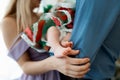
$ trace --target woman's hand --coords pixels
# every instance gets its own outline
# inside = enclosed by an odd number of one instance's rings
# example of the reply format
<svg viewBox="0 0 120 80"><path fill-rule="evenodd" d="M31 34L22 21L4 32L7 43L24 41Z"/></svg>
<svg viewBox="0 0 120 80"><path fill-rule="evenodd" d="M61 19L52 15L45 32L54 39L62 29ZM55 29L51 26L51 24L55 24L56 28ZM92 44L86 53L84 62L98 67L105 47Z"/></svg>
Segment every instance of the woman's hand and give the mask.
<svg viewBox="0 0 120 80"><path fill-rule="evenodd" d="M79 50L75 50L71 49L72 50L68 53L68 56L63 56L65 57L59 58L58 58L54 56L53 57L53 61L52 59L53 63L52 61L53 66L52 66L54 71L55 70L56 70L64 74L65 75L75 78L80 78L84 77L84 76L90 69L89 70L90 64L90 59L88 58L81 58L77 59L79 58L74 58L68 57L70 54L70 56L73 55L73 56L78 54L79 52ZM61 46L66 47L71 47L72 49L73 43L72 42L68 42L67 40L67 42L63 41L62 43L61 41Z"/></svg>
<svg viewBox="0 0 120 80"><path fill-rule="evenodd" d="M53 56L49 58L51 60L47 60L50 62L52 70L56 70L60 72L65 75L75 78L80 78L84 77L84 76L90 69L89 70L90 64L90 59L88 58L72 58L67 56L60 58L58 58L54 56ZM79 51L77 50L70 50L72 51L68 54L71 55L75 55L79 53Z"/></svg>
<svg viewBox="0 0 120 80"><path fill-rule="evenodd" d="M56 70L64 74L65 75L75 78L80 78L84 77L84 76L89 70L90 65L89 60L88 58L79 59L77 58L72 58L67 56L63 58L58 58L53 56L52 58L53 60L52 59L53 63L52 61L53 69L54 70Z"/></svg>

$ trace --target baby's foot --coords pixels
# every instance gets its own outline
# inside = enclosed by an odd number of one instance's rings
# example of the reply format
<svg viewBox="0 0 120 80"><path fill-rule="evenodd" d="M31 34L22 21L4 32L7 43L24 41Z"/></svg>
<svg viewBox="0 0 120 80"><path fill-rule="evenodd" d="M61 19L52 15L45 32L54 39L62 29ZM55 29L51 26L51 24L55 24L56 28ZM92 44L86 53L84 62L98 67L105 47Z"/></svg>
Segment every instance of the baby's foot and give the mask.
<svg viewBox="0 0 120 80"><path fill-rule="evenodd" d="M73 43L72 42L66 41L61 41L61 45L64 47L71 47L72 49Z"/></svg>
<svg viewBox="0 0 120 80"><path fill-rule="evenodd" d="M56 49L54 51L55 56L58 57L63 57L67 55L68 54L70 54L68 53L72 50L71 49L70 47L65 48L61 47L56 47Z"/></svg>

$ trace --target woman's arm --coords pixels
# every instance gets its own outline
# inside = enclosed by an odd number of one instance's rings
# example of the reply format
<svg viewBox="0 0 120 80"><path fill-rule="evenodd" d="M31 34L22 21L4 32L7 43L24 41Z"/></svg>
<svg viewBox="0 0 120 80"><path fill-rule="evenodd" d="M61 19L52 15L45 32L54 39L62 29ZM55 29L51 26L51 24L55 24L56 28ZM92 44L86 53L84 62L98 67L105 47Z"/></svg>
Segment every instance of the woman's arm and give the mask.
<svg viewBox="0 0 120 80"><path fill-rule="evenodd" d="M16 20L14 18L10 17L6 17L6 19L5 17L1 23L1 28L3 37L7 48L9 49L13 43L15 39L17 36L17 26L16 28L17 24L16 26Z"/></svg>
<svg viewBox="0 0 120 80"><path fill-rule="evenodd" d="M23 71L27 74L35 75L36 74L41 74L52 70L56 70L68 76L74 77L76 78L80 78L84 76L86 72L87 73L89 70L89 65L90 67L89 61L90 60L86 58L82 59L78 59L67 57L67 56L63 58L58 58L54 56L48 58L41 61L30 61L30 60L27 53L23 54L25 55L22 55L18 61L18 63L21 67ZM76 54L76 52L74 51L72 52L70 52ZM83 64L85 65L82 65Z"/></svg>
<svg viewBox="0 0 120 80"><path fill-rule="evenodd" d="M41 74L49 71L53 69L52 68L50 61L49 62L48 58L44 60L40 61L31 61L27 52L25 52L19 59L18 61L17 61L20 66L24 72L24 73L32 75ZM48 63L49 63L49 64L48 65Z"/></svg>
<svg viewBox="0 0 120 80"><path fill-rule="evenodd" d="M53 56L48 58L41 61L31 61L27 52L25 52L17 61L20 66L24 72L24 73L29 74L35 75L36 74L41 74L52 70L56 70L68 76L79 78L77 77L83 77L86 72L88 72L90 64L89 63L89 59L85 58L86 59L76 59L68 57L67 56L63 58L57 58ZM17 35L17 30L16 26L15 19L11 18L7 18L3 20L2 25L2 29L3 35L7 48L9 49ZM72 55L75 55L79 52L75 50L73 50L69 53ZM85 65L82 65L83 64Z"/></svg>

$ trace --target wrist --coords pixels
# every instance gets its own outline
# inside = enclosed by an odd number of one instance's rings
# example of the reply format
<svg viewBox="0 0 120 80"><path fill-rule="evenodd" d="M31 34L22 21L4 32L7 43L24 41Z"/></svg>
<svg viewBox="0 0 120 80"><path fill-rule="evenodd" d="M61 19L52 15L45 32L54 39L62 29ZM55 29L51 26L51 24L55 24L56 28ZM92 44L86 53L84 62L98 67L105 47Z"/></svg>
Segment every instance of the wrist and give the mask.
<svg viewBox="0 0 120 80"><path fill-rule="evenodd" d="M47 61L46 61L48 65L47 64L49 71L54 70L56 70L56 66L57 67L55 58L57 57L54 56L50 56L52 57L49 57Z"/></svg>

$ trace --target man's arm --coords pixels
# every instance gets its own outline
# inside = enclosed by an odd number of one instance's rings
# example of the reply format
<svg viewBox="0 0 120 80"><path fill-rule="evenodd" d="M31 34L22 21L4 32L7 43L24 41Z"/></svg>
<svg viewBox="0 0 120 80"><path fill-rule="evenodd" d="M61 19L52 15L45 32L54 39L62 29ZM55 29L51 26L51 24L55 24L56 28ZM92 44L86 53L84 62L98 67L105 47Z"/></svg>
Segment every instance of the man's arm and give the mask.
<svg viewBox="0 0 120 80"><path fill-rule="evenodd" d="M105 40L109 33L112 29L115 22L119 14L120 10L120 4L119 6L120 0L77 0L76 5L76 11L74 25L73 31L71 37L71 41L73 41L74 45L73 49L78 49L80 50L80 54L76 57L90 57L91 59L91 61L93 61L97 53L97 52L101 46L104 40Z"/></svg>

